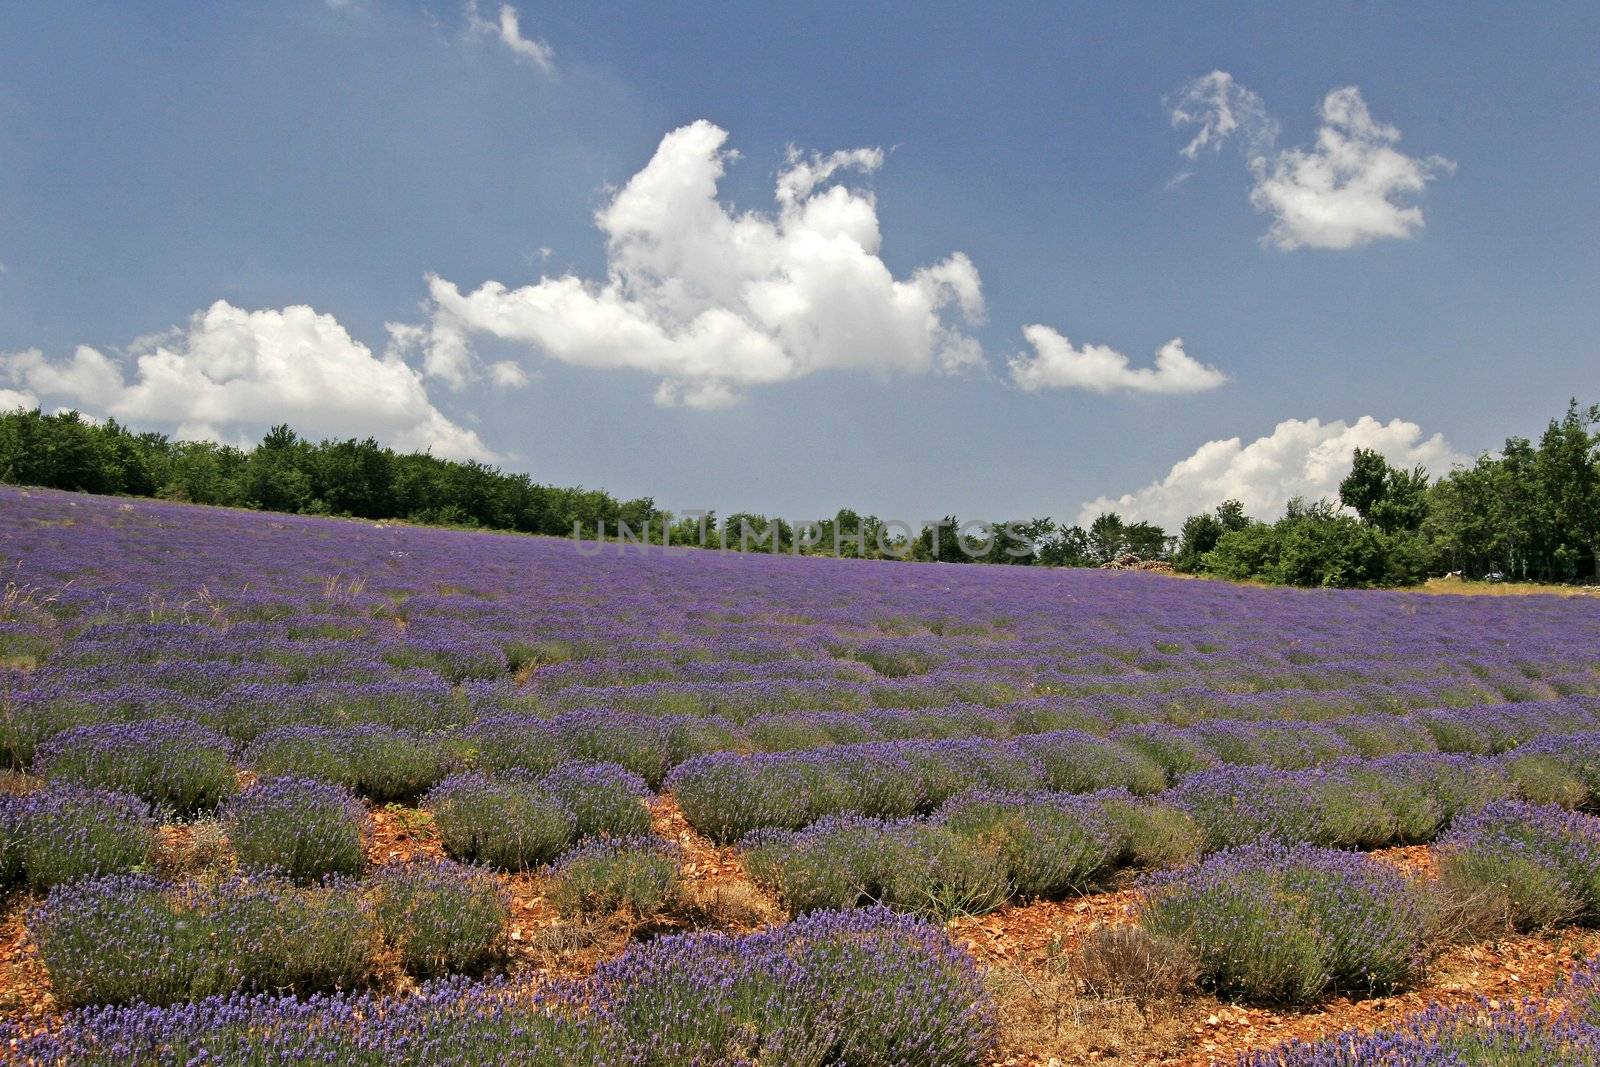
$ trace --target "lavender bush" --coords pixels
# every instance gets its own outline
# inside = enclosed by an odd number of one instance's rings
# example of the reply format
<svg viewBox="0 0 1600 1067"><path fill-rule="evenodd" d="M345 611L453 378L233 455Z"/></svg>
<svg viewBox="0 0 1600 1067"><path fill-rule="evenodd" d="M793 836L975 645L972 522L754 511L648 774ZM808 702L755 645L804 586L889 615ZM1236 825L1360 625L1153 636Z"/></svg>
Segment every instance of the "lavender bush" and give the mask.
<svg viewBox="0 0 1600 1067"><path fill-rule="evenodd" d="M1153 933L1178 939L1193 948L1203 979L1221 995L1256 1001L1304 1003L1330 989L1355 994L1385 993L1414 983L1428 959L1432 904L1423 889L1388 866L1355 854L1304 846L1257 845L1218 853L1193 868L1151 876L1139 923Z"/></svg>
<svg viewBox="0 0 1600 1067"><path fill-rule="evenodd" d="M457 860L482 863L503 870L520 870L539 866L552 860L575 839L577 822L574 812L524 777L494 779L476 771L453 776L436 785L424 798L424 807L430 812L446 851Z"/></svg>
<svg viewBox="0 0 1600 1067"><path fill-rule="evenodd" d="M1160 764L1149 756L1129 747L1084 733L1067 731L1023 737L1019 746L1039 762L1044 772L1044 784L1053 792L1086 793L1109 788L1124 788L1136 794L1151 794L1167 786L1166 775Z"/></svg>
<svg viewBox="0 0 1600 1067"><path fill-rule="evenodd" d="M38 891L73 880L127 871L147 862L159 827L147 804L136 797L106 790L59 786L21 795L0 795L0 887L21 884Z"/></svg>
<svg viewBox="0 0 1600 1067"><path fill-rule="evenodd" d="M421 978L434 977L450 973L472 973L486 968L503 954L510 914L510 898L488 871L440 860L386 865L377 869L371 881L377 917L386 942L397 952L406 971Z"/></svg>
<svg viewBox="0 0 1600 1067"><path fill-rule="evenodd" d="M539 788L574 814L576 836L601 836L626 837L647 834L652 826L646 800L651 795L643 779L615 764L568 762L560 765L539 780Z"/></svg>
<svg viewBox="0 0 1600 1067"><path fill-rule="evenodd" d="M726 1062L735 1057L757 1062L847 1063L875 1067L903 1064L970 1066L982 1062L994 1042L994 1011L971 959L952 946L936 929L874 909L849 913L821 912L764 933L738 939L719 935L661 938L601 967L595 978L604 995L603 1018L627 1037L627 1048L643 1062L669 1064Z"/></svg>
<svg viewBox="0 0 1600 1067"><path fill-rule="evenodd" d="M1592 921L1600 916L1600 819L1551 806L1538 806L1516 801L1498 801L1456 821L1439 846L1441 883L1447 893L1469 907L1483 925L1482 934L1491 935L1501 923L1526 930L1574 920Z"/></svg>
<svg viewBox="0 0 1600 1067"><path fill-rule="evenodd" d="M337 883L301 890L271 879L239 879L216 884L173 884L142 875L116 875L57 886L28 917L28 925L58 1001L65 1005L121 1003L140 1000L157 1005L245 988L312 990L353 986L365 980L374 965L375 925L369 910L350 887Z"/></svg>
<svg viewBox="0 0 1600 1067"><path fill-rule="evenodd" d="M1110 863L1118 866L1149 870L1183 866L1198 858L1204 845L1204 833L1187 812L1152 799L1137 798L1123 790L1107 790L1088 797L1097 805L1113 836L1115 846Z"/></svg>
<svg viewBox="0 0 1600 1067"><path fill-rule="evenodd" d="M681 890L679 875L680 858L677 849L663 838L648 836L591 839L562 856L551 872L554 882L552 898L563 912L585 914L605 914L626 907L638 918L651 919L672 906Z"/></svg>
<svg viewBox="0 0 1600 1067"><path fill-rule="evenodd" d="M366 811L350 792L340 786L303 777L280 777L260 781L222 806L220 819L239 864L248 869L275 870L298 882L315 882L329 875L359 876L365 865L365 839L370 828Z"/></svg>
<svg viewBox="0 0 1600 1067"><path fill-rule="evenodd" d="M1015 893L1024 897L1056 897L1084 890L1118 855L1121 843L1102 806L1093 800L1062 794L1017 794L977 791L957 796L943 805L934 820L974 843L995 852L1003 864Z"/></svg>
<svg viewBox="0 0 1600 1067"><path fill-rule="evenodd" d="M1379 794L1343 773L1316 771L1288 772L1252 767L1224 767L1192 774L1171 791L1171 802L1189 814L1204 832L1208 848L1221 849L1267 840L1293 844L1303 842L1329 847L1372 847L1390 842L1397 833L1396 819Z"/></svg>
<svg viewBox="0 0 1600 1067"><path fill-rule="evenodd" d="M129 793L185 814L209 809L234 791L235 781L228 742L216 733L192 722L172 718L135 723L108 723L77 727L56 735L38 747L35 770L47 779Z"/></svg>
<svg viewBox="0 0 1600 1067"><path fill-rule="evenodd" d="M983 913L1001 905L1011 893L1005 867L996 853L941 826L912 821L893 822L852 817L828 818L802 831L760 831L745 841L747 864L753 876L772 887L794 913L843 908L874 901L897 910L943 920L955 915Z"/></svg>

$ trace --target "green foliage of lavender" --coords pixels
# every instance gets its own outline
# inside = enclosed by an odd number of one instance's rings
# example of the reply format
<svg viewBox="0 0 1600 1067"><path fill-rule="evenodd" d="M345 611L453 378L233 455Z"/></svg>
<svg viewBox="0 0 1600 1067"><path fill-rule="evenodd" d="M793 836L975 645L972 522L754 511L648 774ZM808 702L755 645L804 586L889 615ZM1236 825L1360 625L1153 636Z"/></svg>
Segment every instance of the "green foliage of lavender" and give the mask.
<svg viewBox="0 0 1600 1067"><path fill-rule="evenodd" d="M644 836L592 839L565 854L550 872L554 882L551 897L563 912L574 914L606 914L625 907L639 918L651 919L672 907L681 892L680 857L676 848L662 838Z"/></svg>
<svg viewBox="0 0 1600 1067"><path fill-rule="evenodd" d="M1005 868L1014 894L1024 897L1058 897L1087 889L1119 854L1122 843L1100 805L1090 799L1058 794L1013 794L977 791L960 795L943 805L934 820L971 842L994 853Z"/></svg>
<svg viewBox="0 0 1600 1067"><path fill-rule="evenodd" d="M1188 869L1152 876L1139 921L1149 932L1183 941L1193 950L1205 982L1221 996L1266 1002L1307 1003L1329 991L1365 994L1384 993L1407 987L1418 979L1430 955L1434 903L1423 888L1382 863L1355 854L1304 846L1257 845L1221 852Z"/></svg>
<svg viewBox="0 0 1600 1067"><path fill-rule="evenodd" d="M446 851L456 859L506 870L522 870L547 864L575 840L577 823L574 813L558 800L542 791L536 783L523 778L494 779L478 772L468 772L445 779L424 797L424 806L431 814Z"/></svg>
<svg viewBox="0 0 1600 1067"><path fill-rule="evenodd" d="M185 814L210 809L235 790L235 779L227 740L195 723L172 719L159 719L140 723L108 723L73 727L39 745L34 767L45 779L130 793L150 802Z"/></svg>
<svg viewBox="0 0 1600 1067"><path fill-rule="evenodd" d="M344 785L377 802L412 801L444 777L451 766L451 757L439 738L421 736L377 723L345 727L297 725L276 728L258 736L244 752L243 762L263 777L300 775Z"/></svg>
<svg viewBox="0 0 1600 1067"><path fill-rule="evenodd" d="M1501 800L1457 821L1439 844L1440 879L1445 891L1479 917L1482 936L1494 936L1502 923L1519 930L1536 929L1574 920L1592 923L1600 918L1600 819L1555 807Z"/></svg>
<svg viewBox="0 0 1600 1067"><path fill-rule="evenodd" d="M83 878L127 871L148 862L158 824L146 803L135 797L106 790L58 786L20 795L0 795L0 887L20 884L37 891Z"/></svg>
<svg viewBox="0 0 1600 1067"><path fill-rule="evenodd" d="M893 909L942 920L961 914L981 914L1002 905L1012 892L1004 861L994 851L942 826L914 821L891 822L850 817L830 817L800 832L762 831L745 841L747 866L756 879L772 887L796 914L878 902Z"/></svg>
<svg viewBox="0 0 1600 1067"><path fill-rule="evenodd" d="M379 867L370 882L377 916L386 943L397 952L407 973L427 979L451 973L477 973L495 963L504 954L510 913L510 897L488 871L444 861L416 861Z"/></svg>
<svg viewBox="0 0 1600 1067"><path fill-rule="evenodd" d="M50 978L52 991L62 1005L144 1002L160 1005L243 989L310 991L353 987L364 982L374 966L375 919L358 892L341 883L300 889L272 879L236 879L214 884L172 884L143 875L117 875L59 885L28 917L28 927Z"/></svg>
<svg viewBox="0 0 1600 1067"><path fill-rule="evenodd" d="M350 792L338 785L302 777L281 777L262 780L222 805L220 819L239 864L246 869L276 871L293 880L304 883L318 881L329 875L359 876L365 866L365 840L370 828L366 811Z"/></svg>
<svg viewBox="0 0 1600 1067"><path fill-rule="evenodd" d="M628 837L648 834L652 825L646 801L650 793L643 779L615 764L568 762L559 765L538 781L540 790L566 807L574 816L575 833L579 837L601 836Z"/></svg>

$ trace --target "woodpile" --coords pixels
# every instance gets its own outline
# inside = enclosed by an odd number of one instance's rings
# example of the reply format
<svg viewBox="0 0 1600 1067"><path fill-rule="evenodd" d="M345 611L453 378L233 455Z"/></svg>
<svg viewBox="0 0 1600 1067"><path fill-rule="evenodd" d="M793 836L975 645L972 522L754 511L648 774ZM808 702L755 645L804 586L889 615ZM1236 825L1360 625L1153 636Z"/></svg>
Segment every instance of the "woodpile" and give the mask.
<svg viewBox="0 0 1600 1067"><path fill-rule="evenodd" d="M1132 553L1122 553L1110 561L1100 565L1100 569L1119 571L1142 571L1172 573L1174 569L1170 563L1160 560L1145 560Z"/></svg>

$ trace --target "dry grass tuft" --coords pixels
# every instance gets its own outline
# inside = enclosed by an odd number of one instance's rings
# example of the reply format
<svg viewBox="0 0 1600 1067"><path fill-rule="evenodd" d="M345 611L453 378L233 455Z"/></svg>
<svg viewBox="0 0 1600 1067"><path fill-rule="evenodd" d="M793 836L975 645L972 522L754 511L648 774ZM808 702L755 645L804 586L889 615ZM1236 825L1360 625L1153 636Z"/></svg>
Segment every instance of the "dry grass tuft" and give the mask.
<svg viewBox="0 0 1600 1067"><path fill-rule="evenodd" d="M1101 927L1086 938L1066 960L1065 970L1089 996L1103 1000L1127 999L1143 1011L1155 1003L1180 997L1194 989L1199 973L1198 964L1188 947L1171 938L1147 932L1138 926Z"/></svg>

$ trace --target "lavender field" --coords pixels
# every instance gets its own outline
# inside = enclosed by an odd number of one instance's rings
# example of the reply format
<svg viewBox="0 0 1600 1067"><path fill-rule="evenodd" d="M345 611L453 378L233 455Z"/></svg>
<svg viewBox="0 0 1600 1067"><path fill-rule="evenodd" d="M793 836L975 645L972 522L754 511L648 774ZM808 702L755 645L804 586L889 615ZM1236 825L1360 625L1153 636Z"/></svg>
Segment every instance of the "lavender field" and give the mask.
<svg viewBox="0 0 1600 1067"><path fill-rule="evenodd" d="M572 541L262 514L0 487L0 754L9 770L0 804L0 879L6 887L3 1054L30 1063L221 1063L970 1064L1059 1060L1078 1038L1045 1035L960 934L977 914L1018 929L1056 922L1054 947L1015 965L1078 1004L1134 1004L1147 1020L1180 1001L1307 1018L1333 1003L1430 994L1450 953L1512 938L1566 952L1600 916L1600 743L1600 604L1592 600L1269 589L1134 573L578 548ZM1582 973L1551 996L1482 1010L1442 1003L1368 1033L1242 1052L1263 1064L1600 1062L1600 1001ZM1230 1062L1240 1048L1168 1045L1124 1048L1117 1062ZM1118 920L1073 928L1075 902L1124 901Z"/></svg>

